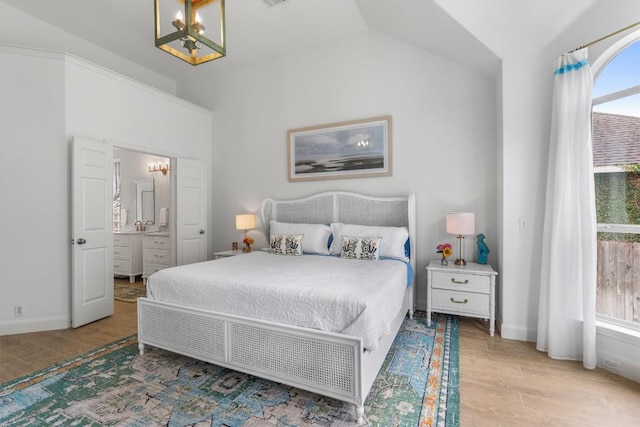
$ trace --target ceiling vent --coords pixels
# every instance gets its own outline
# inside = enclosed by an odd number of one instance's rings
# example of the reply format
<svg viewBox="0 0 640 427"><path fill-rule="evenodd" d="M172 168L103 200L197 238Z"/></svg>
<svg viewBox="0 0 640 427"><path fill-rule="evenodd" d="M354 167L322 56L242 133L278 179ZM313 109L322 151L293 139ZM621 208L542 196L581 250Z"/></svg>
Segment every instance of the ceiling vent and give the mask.
<svg viewBox="0 0 640 427"><path fill-rule="evenodd" d="M270 8L281 4L286 2L288 0L263 0L264 3Z"/></svg>

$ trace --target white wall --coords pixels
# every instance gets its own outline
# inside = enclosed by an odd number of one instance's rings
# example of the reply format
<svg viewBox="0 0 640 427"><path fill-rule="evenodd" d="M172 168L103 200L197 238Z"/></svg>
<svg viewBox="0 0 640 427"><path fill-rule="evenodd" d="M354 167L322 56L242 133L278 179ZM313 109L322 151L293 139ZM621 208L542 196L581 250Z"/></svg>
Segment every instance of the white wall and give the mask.
<svg viewBox="0 0 640 427"><path fill-rule="evenodd" d="M424 269L429 259L434 259L437 244L446 241L455 243L455 237L445 233L445 212L453 210L468 210L476 213L477 230L485 234L491 251L490 262L497 260L496 213L496 150L495 81L489 77L401 42L369 31L279 59L255 64L191 85L179 86L179 95L215 111L212 194L214 199L213 214L214 250L230 250L232 241L240 241L241 233L235 230L234 214L257 211L265 197L290 198L328 190L346 190L378 195L416 193L417 205L418 302L424 310L426 279ZM290 183L287 179L287 154L286 133L288 129L384 115L393 116L393 176L371 178ZM261 230L249 232L256 240L257 247L267 245ZM468 239L467 260L475 257L475 239Z"/></svg>
<svg viewBox="0 0 640 427"><path fill-rule="evenodd" d="M210 170L212 118L211 112L157 90L73 57L34 50L2 48L0 54L1 115L0 140L5 165L2 169L2 192L4 199L0 232L3 238L0 291L0 334L16 333L68 327L70 323L71 257L70 142L75 135L99 141L118 141L117 146L173 157L181 157L203 160L206 170ZM23 305L24 317L14 317L13 305Z"/></svg>
<svg viewBox="0 0 640 427"><path fill-rule="evenodd" d="M65 67L63 55L27 55L11 50L0 49L0 155L3 163L0 169L0 190L2 197L0 212L0 235L2 239L0 262L0 335L18 323L33 322L66 327L63 308L68 306L68 288L70 270L69 249L69 154L66 142L63 80ZM24 317L14 317L14 305L23 305Z"/></svg>
<svg viewBox="0 0 640 427"><path fill-rule="evenodd" d="M146 68L62 30L25 13L4 3L0 2L0 41L5 45L10 45L18 47L36 47L40 49L69 53L118 72L131 78L141 81L172 94L176 94L176 82L152 70ZM102 25L97 17L96 25ZM150 35L150 42L154 36Z"/></svg>

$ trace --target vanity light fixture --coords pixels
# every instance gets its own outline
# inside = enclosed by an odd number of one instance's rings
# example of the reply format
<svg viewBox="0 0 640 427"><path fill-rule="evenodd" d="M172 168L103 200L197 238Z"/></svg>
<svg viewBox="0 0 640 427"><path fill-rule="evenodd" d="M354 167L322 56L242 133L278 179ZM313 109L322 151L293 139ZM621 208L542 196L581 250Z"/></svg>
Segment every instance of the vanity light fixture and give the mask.
<svg viewBox="0 0 640 427"><path fill-rule="evenodd" d="M226 56L225 37L225 0L155 0L155 46L195 66L200 64ZM210 39L219 30L220 36L217 42ZM204 30L209 28L206 36ZM163 34L163 27L167 33Z"/></svg>
<svg viewBox="0 0 640 427"><path fill-rule="evenodd" d="M168 161L164 166L161 162L156 163L158 164L153 163L149 163L148 166L148 171L151 172L162 172L165 176L169 170L169 165Z"/></svg>
<svg viewBox="0 0 640 427"><path fill-rule="evenodd" d="M455 265L466 265L466 262L464 258L464 235L473 235L475 231L475 213L457 212L451 212L446 214L446 232L452 234L457 234L457 238L459 242L459 246L458 259L455 260Z"/></svg>

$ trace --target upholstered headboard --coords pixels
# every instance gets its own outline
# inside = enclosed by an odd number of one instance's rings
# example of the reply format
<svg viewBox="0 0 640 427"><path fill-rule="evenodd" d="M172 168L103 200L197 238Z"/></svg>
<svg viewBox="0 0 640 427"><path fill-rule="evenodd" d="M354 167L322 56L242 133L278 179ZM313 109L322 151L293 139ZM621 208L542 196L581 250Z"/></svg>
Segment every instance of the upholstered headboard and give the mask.
<svg viewBox="0 0 640 427"><path fill-rule="evenodd" d="M380 197L340 191L321 193L298 199L284 200L265 199L262 204L261 211L261 219L268 240L269 233L269 222L273 220L292 223L329 224L333 222L374 226L405 226L409 229L410 261L415 277L416 267L415 205L415 198L414 194L392 197Z"/></svg>

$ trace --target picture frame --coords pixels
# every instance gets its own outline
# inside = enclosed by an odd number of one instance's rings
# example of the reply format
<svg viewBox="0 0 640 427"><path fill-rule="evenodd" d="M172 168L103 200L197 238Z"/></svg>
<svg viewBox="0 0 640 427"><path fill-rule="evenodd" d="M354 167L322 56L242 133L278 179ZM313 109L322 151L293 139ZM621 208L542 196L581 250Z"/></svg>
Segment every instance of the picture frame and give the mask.
<svg viewBox="0 0 640 427"><path fill-rule="evenodd" d="M378 117L288 130L287 134L288 172L288 181L300 181L388 176L392 176L392 116L382 116Z"/></svg>

